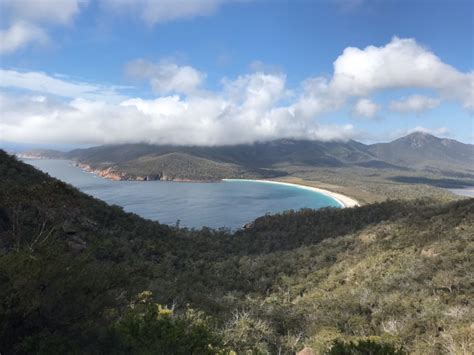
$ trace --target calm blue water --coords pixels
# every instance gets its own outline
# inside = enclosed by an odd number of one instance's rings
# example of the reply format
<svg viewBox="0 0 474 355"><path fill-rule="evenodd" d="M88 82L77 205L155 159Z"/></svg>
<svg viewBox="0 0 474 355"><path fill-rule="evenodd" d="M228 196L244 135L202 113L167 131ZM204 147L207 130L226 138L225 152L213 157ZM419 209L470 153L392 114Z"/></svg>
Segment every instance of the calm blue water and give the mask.
<svg viewBox="0 0 474 355"><path fill-rule="evenodd" d="M258 217L270 213L276 213L291 209L312 208L318 208L330 206L339 207L338 203L331 198L315 192L294 187L243 181L228 181L213 183L196 183L153 181L146 182L128 181L111 181L86 172L66 160L24 160L28 163L51 175L76 187L86 193L112 204L122 206L126 211L135 213L141 216L167 224L175 224L179 218L181 226L198 228L204 226L215 228L225 227L233 229L239 228Z"/></svg>

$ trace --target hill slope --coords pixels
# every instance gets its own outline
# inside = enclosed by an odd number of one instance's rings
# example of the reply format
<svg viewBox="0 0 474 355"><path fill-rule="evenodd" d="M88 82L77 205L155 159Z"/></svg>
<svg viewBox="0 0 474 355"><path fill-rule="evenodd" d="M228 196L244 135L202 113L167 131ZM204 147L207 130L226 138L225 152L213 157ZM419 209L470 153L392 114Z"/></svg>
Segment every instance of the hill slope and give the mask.
<svg viewBox="0 0 474 355"><path fill-rule="evenodd" d="M125 174L133 179L148 180L156 180L207 181L234 177L237 178L278 176L278 172L261 169L244 168L238 165L230 163L219 162L182 153L166 153L168 154L158 155L153 154L142 156L136 159L114 165L111 169Z"/></svg>
<svg viewBox="0 0 474 355"><path fill-rule="evenodd" d="M353 141L343 142L331 142L288 140L280 140L243 145L206 147L202 146L178 146L135 144L111 145L74 150L66 154L46 152L45 155L56 158L60 156L77 161L99 171L109 169L128 178L147 176L151 177L172 176L177 179L204 180L217 180L223 177L248 177L252 178L275 177L288 174L289 167L299 167L315 169L324 168L356 167L399 170L422 169L443 173L458 172L470 175L474 174L474 146L447 139L442 139L423 133L414 133L389 143L367 145ZM41 155L41 152L30 152L30 155Z"/></svg>
<svg viewBox="0 0 474 355"><path fill-rule="evenodd" d="M317 166L340 166L343 162L358 161L373 158L364 145L356 142L329 142L286 140L272 141L245 145L219 146L208 147L204 146L177 146L134 144L129 144L110 146L102 146L71 151L68 156L75 159L93 164L105 162L112 162L119 163L136 159L142 156L151 154L158 155L173 153L181 153L216 161L235 164L248 167L266 168L278 164L287 163Z"/></svg>
<svg viewBox="0 0 474 355"><path fill-rule="evenodd" d="M447 170L454 169L460 169L474 172L474 145L464 144L451 139L442 139L426 133L416 132L388 143L380 143L369 146L369 151L382 160L396 165L427 169L443 169Z"/></svg>
<svg viewBox="0 0 474 355"><path fill-rule="evenodd" d="M473 352L472 324L474 283L469 271L473 269L474 237L474 199L442 204L432 201L392 201L351 209L306 210L259 218L252 227L232 234L206 229L195 231L172 228L148 221L92 198L0 152L0 352L5 353L106 353L183 352L216 353L221 350L292 353L307 345L324 354L336 338L344 341L367 339L402 347L413 354Z"/></svg>

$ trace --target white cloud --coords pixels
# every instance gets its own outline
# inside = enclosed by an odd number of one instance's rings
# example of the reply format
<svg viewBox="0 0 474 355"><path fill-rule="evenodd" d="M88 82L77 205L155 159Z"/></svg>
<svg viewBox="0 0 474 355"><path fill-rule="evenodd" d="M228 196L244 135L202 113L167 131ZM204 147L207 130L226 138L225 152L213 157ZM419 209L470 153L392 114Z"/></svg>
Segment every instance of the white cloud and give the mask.
<svg viewBox="0 0 474 355"><path fill-rule="evenodd" d="M407 98L401 100L395 101L391 101L389 108L393 111L404 113L413 112L418 113L418 114L427 110L432 109L437 107L441 104L441 100L425 96L419 95L412 95Z"/></svg>
<svg viewBox="0 0 474 355"><path fill-rule="evenodd" d="M354 106L353 111L354 114L361 117L368 118L374 118L379 110L380 106L374 103L369 99L365 98L361 99L359 99Z"/></svg>
<svg viewBox="0 0 474 355"><path fill-rule="evenodd" d="M326 140L347 139L354 135L354 128L350 125L320 125L302 116L295 115L292 106L278 106L279 102L285 95L284 76L280 76L261 73L254 73L226 81L222 93L201 92L184 98L176 95L147 100L140 98L129 98L118 104L98 100L76 99L66 102L29 96L18 97L4 94L1 99L4 119L0 122L0 129L7 140L19 142L43 142L100 144L109 143L142 142L169 144L187 144L210 145L248 143L279 138L300 138Z"/></svg>
<svg viewBox="0 0 474 355"><path fill-rule="evenodd" d="M120 87L100 85L82 82L69 81L64 78L56 78L42 72L20 72L13 70L8 70L0 69L0 87L20 89L63 97L76 98L84 98L97 100L116 101L123 100L124 96L120 95L117 91Z"/></svg>
<svg viewBox="0 0 474 355"><path fill-rule="evenodd" d="M12 25L6 30L0 30L0 54L7 54L12 53L25 46L31 43L43 44L48 42L48 37L44 30L32 24L24 22L17 22Z"/></svg>
<svg viewBox="0 0 474 355"><path fill-rule="evenodd" d="M200 16L206 16L211 15L216 12L219 7L230 0L167 0L102 0L102 6L106 9L119 14L133 15L137 16L149 25L164 23L180 19L187 19Z"/></svg>
<svg viewBox="0 0 474 355"><path fill-rule="evenodd" d="M223 82L225 93L231 97L234 102L241 102L245 103L246 107L250 109L269 109L285 95L285 83L286 77L282 74L267 74L263 72L256 72L256 73L240 76L233 80L224 79Z"/></svg>
<svg viewBox="0 0 474 355"><path fill-rule="evenodd" d="M79 12L82 6L87 4L87 0L2 0L0 3L0 12L2 13L4 22L8 24L5 29L0 29L0 54L10 54L31 44L44 44L50 41L45 26L64 25L70 25L73 19Z"/></svg>
<svg viewBox="0 0 474 355"><path fill-rule="evenodd" d="M191 93L199 89L204 80L206 75L192 67L188 66L179 66L174 63L163 61L156 64L143 59L137 59L127 64L126 69L127 74L131 77L139 79L145 79L149 81L154 91L159 94L165 94L174 92L179 93Z"/></svg>
<svg viewBox="0 0 474 355"><path fill-rule="evenodd" d="M338 57L334 63L334 74L328 85L330 94L347 97L356 96L366 96L379 90L398 88L425 88L437 90L443 98L460 101L467 108L474 108L474 72L464 73L441 61L437 56L427 49L421 46L413 39L402 39L394 37L390 43L381 47L369 46L362 50L357 48L351 47L346 48L342 55Z"/></svg>
<svg viewBox="0 0 474 355"><path fill-rule="evenodd" d="M205 90L203 85L206 74L190 66L181 66L171 62L150 62L142 59L130 63L126 69L130 76L148 81L158 97L152 99L123 96L119 87L72 81L66 77L53 77L41 72L23 73L11 70L1 70L0 85L9 88L22 89L34 92L29 96L17 96L5 93L1 99L2 113L0 129L5 138L11 141L38 143L44 142L92 144L138 142L209 145L244 143L281 138L297 138L326 140L351 138L358 134L353 125L328 125L317 121L319 116L342 108L355 101L354 113L369 118L376 116L380 106L371 100L371 95L382 90L405 88L421 88L435 90L442 100L456 100L469 107L472 73L463 73L448 65L411 39L405 40L395 38L386 46L361 49L347 48L334 64L334 74L330 78L321 77L307 78L295 91L286 87L286 75L281 72L269 73L261 70L231 79L224 78L218 91ZM435 105L430 100L409 98L401 101L402 106L420 110ZM63 98L55 101L51 95Z"/></svg>

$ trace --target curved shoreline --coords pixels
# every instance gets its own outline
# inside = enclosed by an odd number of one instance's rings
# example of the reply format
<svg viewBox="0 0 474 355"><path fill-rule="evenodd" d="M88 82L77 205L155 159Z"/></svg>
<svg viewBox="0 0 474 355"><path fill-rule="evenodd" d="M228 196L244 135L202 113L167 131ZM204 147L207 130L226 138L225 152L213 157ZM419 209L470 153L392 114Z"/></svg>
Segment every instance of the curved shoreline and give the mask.
<svg viewBox="0 0 474 355"><path fill-rule="evenodd" d="M315 187L293 183L276 181L272 180L245 179L222 179L222 181L239 181L258 182L263 183L274 184L293 187L307 190L319 193L324 195L330 197L340 204L341 208L346 208L360 206L358 201L349 197L338 193L323 189Z"/></svg>

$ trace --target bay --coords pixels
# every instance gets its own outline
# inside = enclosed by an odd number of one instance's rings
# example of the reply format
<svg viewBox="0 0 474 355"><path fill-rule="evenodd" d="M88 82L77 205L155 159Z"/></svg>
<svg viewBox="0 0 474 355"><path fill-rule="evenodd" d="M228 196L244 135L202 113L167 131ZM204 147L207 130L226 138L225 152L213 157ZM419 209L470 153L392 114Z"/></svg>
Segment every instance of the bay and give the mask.
<svg viewBox="0 0 474 355"><path fill-rule="evenodd" d="M208 183L188 182L152 181L143 182L137 181L113 181L102 178L83 170L67 160L37 159L25 159L24 161L34 166L50 175L76 187L81 191L112 204L122 206L125 211L135 213L143 217L167 224L175 225L179 219L180 226L191 228L199 228L204 227L237 229L259 217L268 213L276 213L291 209L296 210L303 208L318 209L324 207L340 207L339 203L331 197L312 191L292 186L269 184L253 181L227 181Z"/></svg>

